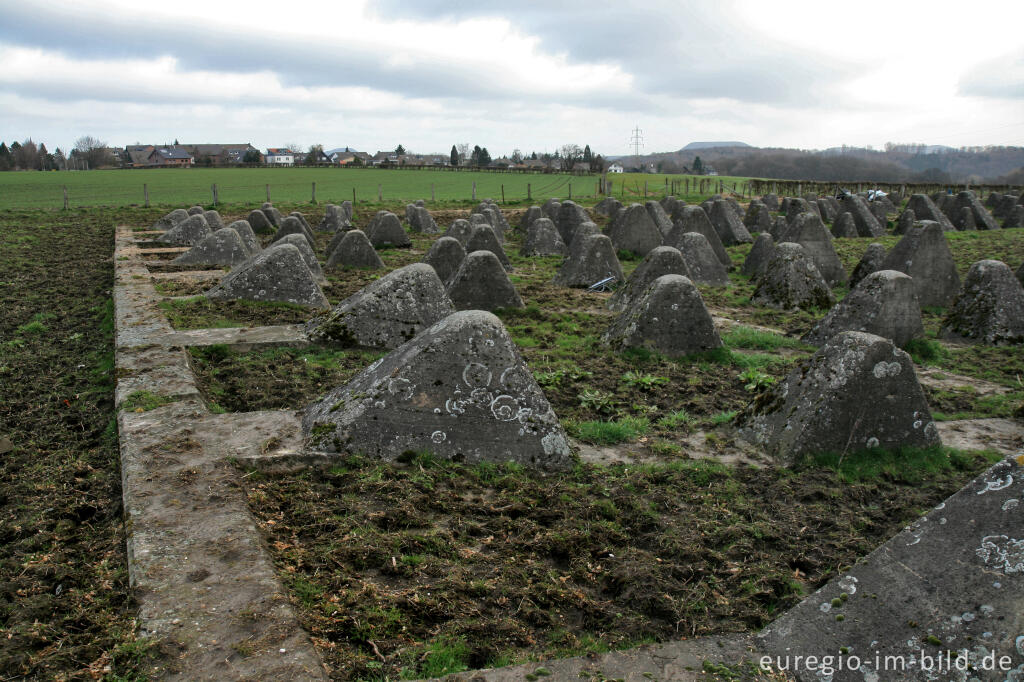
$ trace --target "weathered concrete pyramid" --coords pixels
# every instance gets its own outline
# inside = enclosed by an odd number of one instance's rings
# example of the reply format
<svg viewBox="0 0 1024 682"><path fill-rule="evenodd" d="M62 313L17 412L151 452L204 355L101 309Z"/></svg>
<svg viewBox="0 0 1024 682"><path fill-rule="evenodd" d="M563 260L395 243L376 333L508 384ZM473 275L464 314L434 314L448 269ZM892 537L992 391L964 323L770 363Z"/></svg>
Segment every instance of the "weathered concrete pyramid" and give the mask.
<svg viewBox="0 0 1024 682"><path fill-rule="evenodd" d="M275 232L274 227L270 222L265 213L261 210L253 210L248 214L247 221L257 234L271 234Z"/></svg>
<svg viewBox="0 0 1024 682"><path fill-rule="evenodd" d="M858 285L803 337L802 341L819 347L837 334L844 331L863 331L883 337L902 347L912 339L924 336L921 314L911 278L901 272L890 270L881 270L869 275Z"/></svg>
<svg viewBox="0 0 1024 682"><path fill-rule="evenodd" d="M380 248L386 245L397 247L407 247L411 245L411 240L403 228L397 216L389 211L379 211L367 226L366 235L375 248Z"/></svg>
<svg viewBox="0 0 1024 682"><path fill-rule="evenodd" d="M644 257L651 250L662 245L663 236L645 206L638 204L632 204L623 211L611 224L608 229L607 234L615 248L635 253Z"/></svg>
<svg viewBox="0 0 1024 682"><path fill-rule="evenodd" d="M850 195L843 196L837 216L846 213L852 213L859 237L876 237L885 234L885 229L871 212L865 199L858 195Z"/></svg>
<svg viewBox="0 0 1024 682"><path fill-rule="evenodd" d="M572 242L567 245L568 253L569 257L578 257L581 252L581 247L587 236L603 234L600 229L594 222L586 222L579 225L575 232Z"/></svg>
<svg viewBox="0 0 1024 682"><path fill-rule="evenodd" d="M697 233L686 233L677 238L676 245L687 265L690 279L695 283L716 286L728 286L730 282L726 269L718 260L713 250L704 235Z"/></svg>
<svg viewBox="0 0 1024 682"><path fill-rule="evenodd" d="M901 213L896 224L894 233L897 235L902 235L913 226L916 220L916 216L913 210L908 208Z"/></svg>
<svg viewBox="0 0 1024 682"><path fill-rule="evenodd" d="M324 216L318 227L319 230L332 233L350 229L352 214L351 203L346 201L341 206L332 204L327 204Z"/></svg>
<svg viewBox="0 0 1024 682"><path fill-rule="evenodd" d="M749 205L744 218L744 226L751 232L769 233L771 229L772 218L768 209L763 203L757 200L752 200Z"/></svg>
<svg viewBox="0 0 1024 682"><path fill-rule="evenodd" d="M491 225L490 221L485 215L478 213L472 213L469 218L469 222L471 226L484 225L490 227Z"/></svg>
<svg viewBox="0 0 1024 682"><path fill-rule="evenodd" d="M753 245L745 260L741 269L741 274L755 280L763 274L772 256L775 246L774 240L770 234L766 232L761 232L755 240Z"/></svg>
<svg viewBox="0 0 1024 682"><path fill-rule="evenodd" d="M299 250L293 244L279 244L268 248L228 274L214 287L206 293L207 297L215 300L224 299L239 299L270 302L285 302L317 308L328 308L329 304L312 272L308 268Z"/></svg>
<svg viewBox="0 0 1024 682"><path fill-rule="evenodd" d="M709 219L724 246L730 246L742 243L751 243L753 240L735 211L729 203L723 200L717 200L712 203L709 215Z"/></svg>
<svg viewBox="0 0 1024 682"><path fill-rule="evenodd" d="M871 200L873 201L868 201L868 207L874 217L884 229L887 225L887 213L886 206L878 201Z"/></svg>
<svg viewBox="0 0 1024 682"><path fill-rule="evenodd" d="M953 221L958 230L967 231L976 230L977 226L972 208L968 206L961 207Z"/></svg>
<svg viewBox="0 0 1024 682"><path fill-rule="evenodd" d="M288 215L283 221L280 227L275 234L272 243L276 243L290 235L300 235L307 241L311 249L315 249L315 239L311 232L307 233L306 229L298 219L294 216Z"/></svg>
<svg viewBox="0 0 1024 682"><path fill-rule="evenodd" d="M524 233L528 230L529 226L536 220L542 217L545 217L543 212L539 206L531 206L522 214L519 225L519 230Z"/></svg>
<svg viewBox="0 0 1024 682"><path fill-rule="evenodd" d="M384 267L384 263L365 234L360 230L349 230L349 231L335 233L341 237L333 249L329 249L325 269L332 270L349 267L356 268L378 269Z"/></svg>
<svg viewBox="0 0 1024 682"><path fill-rule="evenodd" d="M498 238L500 243L504 243L505 239L505 233L511 230L511 226L501 209L499 205L492 200L486 199L480 206L482 212L488 219Z"/></svg>
<svg viewBox="0 0 1024 682"><path fill-rule="evenodd" d="M1004 219L1002 225L1002 229L1017 228L1024 226L1024 206L1016 204Z"/></svg>
<svg viewBox="0 0 1024 682"><path fill-rule="evenodd" d="M214 210L205 210L203 215L212 231L216 231L222 229L225 225L218 211Z"/></svg>
<svg viewBox="0 0 1024 682"><path fill-rule="evenodd" d="M442 236L435 241L422 261L433 267L439 278L443 282L447 283L458 270L466 256L466 252L462 244L454 238Z"/></svg>
<svg viewBox="0 0 1024 682"><path fill-rule="evenodd" d="M965 279L963 287L945 318L941 331L942 337L952 340L993 345L1019 345L1024 343L1024 289L1010 268L1003 262L996 260L983 260L972 264Z"/></svg>
<svg viewBox="0 0 1024 682"><path fill-rule="evenodd" d="M831 232L833 237L838 238L856 238L860 236L857 230L852 213L843 213L834 220Z"/></svg>
<svg viewBox="0 0 1024 682"><path fill-rule="evenodd" d="M188 251L175 258L172 262L178 264L191 264L217 266L229 265L235 266L246 261L250 256L239 235L234 229L221 228L206 237Z"/></svg>
<svg viewBox="0 0 1024 682"><path fill-rule="evenodd" d="M313 250L304 236L300 234L289 234L277 241L276 244L292 244L298 249L304 261L316 280L322 282L325 280L322 269Z"/></svg>
<svg viewBox="0 0 1024 682"><path fill-rule="evenodd" d="M919 302L922 307L946 307L951 304L960 288L960 279L944 233L940 225L932 221L923 221L910 229L888 254L881 268L901 271L912 276Z"/></svg>
<svg viewBox="0 0 1024 682"><path fill-rule="evenodd" d="M531 468L563 470L572 466L571 452L562 427L500 320L489 312L473 310L454 313L364 370L346 385L333 390L305 410L302 429L310 447L329 452L359 452L393 461L410 452L429 452L438 457L474 464L484 461L501 462L512 461Z"/></svg>
<svg viewBox="0 0 1024 682"><path fill-rule="evenodd" d="M549 198L541 207L543 214L553 221L557 227L559 214L561 203L557 198Z"/></svg>
<svg viewBox="0 0 1024 682"><path fill-rule="evenodd" d="M201 215L204 213L204 209L200 205L195 205L190 207L187 211L189 215Z"/></svg>
<svg viewBox="0 0 1024 682"><path fill-rule="evenodd" d="M974 229L992 230L1000 229L998 223L985 208L972 191L964 191L957 194L955 198L948 204L948 215L956 228L960 230L971 229L964 221L963 208L968 209L973 218Z"/></svg>
<svg viewBox="0 0 1024 682"><path fill-rule="evenodd" d="M451 276L446 285L448 294L457 310L494 310L498 308L524 308L523 302L494 252L487 250L469 252L456 272Z"/></svg>
<svg viewBox="0 0 1024 682"><path fill-rule="evenodd" d="M886 257L886 249L881 243L870 243L866 249L862 257L855 268L850 279L850 286L854 287L866 277L875 272L881 270Z"/></svg>
<svg viewBox="0 0 1024 682"><path fill-rule="evenodd" d="M645 202L644 206L655 225L661 234L663 238L671 232L673 225L672 221L669 216L659 202L653 200Z"/></svg>
<svg viewBox="0 0 1024 682"><path fill-rule="evenodd" d="M808 201L802 198L789 198L786 207L786 219L788 224L792 225L796 218L800 215L807 212L812 212Z"/></svg>
<svg viewBox="0 0 1024 682"><path fill-rule="evenodd" d="M722 342L697 288L689 278L676 274L666 274L655 279L632 306L616 318L603 337L603 341L613 349L620 351L630 348L648 348L670 357L677 357L721 347Z"/></svg>
<svg viewBox="0 0 1024 682"><path fill-rule="evenodd" d="M166 231L178 223L187 219L190 216L187 210L179 208L168 213L156 221L152 226L151 230L159 230Z"/></svg>
<svg viewBox="0 0 1024 682"><path fill-rule="evenodd" d="M784 215L774 216L770 232L770 233L775 241L779 243L782 236L789 230L789 224L787 223Z"/></svg>
<svg viewBox="0 0 1024 682"><path fill-rule="evenodd" d="M613 277L620 283L624 278L621 266L617 258L612 242L607 236L598 234L584 237L576 244L570 246L570 255L560 268L552 282L558 286L586 288L609 277Z"/></svg>
<svg viewBox="0 0 1024 682"><path fill-rule="evenodd" d="M582 207L571 201L560 202L558 210L557 218L554 222L563 240L567 244L571 242L576 230L580 224L587 222L592 222L590 218Z"/></svg>
<svg viewBox="0 0 1024 682"><path fill-rule="evenodd" d="M482 209L482 214L486 220L487 225L491 227L499 244L504 244L504 232L502 228L501 223L497 216L497 209L489 206Z"/></svg>
<svg viewBox="0 0 1024 682"><path fill-rule="evenodd" d="M473 226L467 219L456 219L444 234L446 236L457 239L464 247L472 234Z"/></svg>
<svg viewBox="0 0 1024 682"><path fill-rule="evenodd" d="M488 225L478 225L473 227L473 231L466 243L465 248L467 254L482 250L492 252L498 259L503 267L507 271L512 271L512 266L502 247L498 241L493 229Z"/></svg>
<svg viewBox="0 0 1024 682"><path fill-rule="evenodd" d="M1018 197L1011 194L1002 194L990 193L985 203L986 206L990 207L993 218L1000 220L1004 220L1012 213L1014 208L1017 204Z"/></svg>
<svg viewBox="0 0 1024 682"><path fill-rule="evenodd" d="M798 243L802 246L807 256L811 258L818 270L830 286L838 286L846 283L848 278L832 243L832 236L818 215L811 212L805 212L796 217L790 227L783 241Z"/></svg>
<svg viewBox="0 0 1024 682"><path fill-rule="evenodd" d="M824 197L813 203L813 206L823 221L830 223L834 222L836 215L838 206L838 202L834 205Z"/></svg>
<svg viewBox="0 0 1024 682"><path fill-rule="evenodd" d="M664 197L658 202L662 209L670 216L675 208L679 201L675 196L670 195Z"/></svg>
<svg viewBox="0 0 1024 682"><path fill-rule="evenodd" d="M548 218L538 218L529 227L520 252L521 256L541 256L566 255L568 248L554 225Z"/></svg>
<svg viewBox="0 0 1024 682"><path fill-rule="evenodd" d="M681 253L675 247L661 246L651 250L637 267L626 282L613 293L608 302L607 307L614 311L622 311L635 304L643 295L654 280L665 274L675 274L688 276L689 272L685 261Z"/></svg>
<svg viewBox="0 0 1024 682"><path fill-rule="evenodd" d="M249 256L253 256L262 250L259 240L256 236L249 223L245 220L237 220L228 225L228 228L237 232L241 240L243 247Z"/></svg>
<svg viewBox="0 0 1024 682"><path fill-rule="evenodd" d="M784 242L777 245L752 297L754 303L785 310L816 308L828 308L835 302L834 296L824 279L801 245L789 242Z"/></svg>
<svg viewBox="0 0 1024 682"><path fill-rule="evenodd" d="M160 243L175 246L194 246L211 234L211 230L202 214L192 214L185 220L173 226L156 240Z"/></svg>
<svg viewBox="0 0 1024 682"><path fill-rule="evenodd" d="M417 334L454 312L455 309L434 269L424 263L416 263L395 270L368 285L334 307L326 317L317 318L306 324L306 331L311 341L353 347L394 349L410 340Z"/></svg>
<svg viewBox="0 0 1024 682"><path fill-rule="evenodd" d="M426 234L435 234L439 232L439 228L431 215L427 209L423 207L413 205L409 221L410 227L412 231Z"/></svg>
<svg viewBox="0 0 1024 682"><path fill-rule="evenodd" d="M284 218L280 211L268 202L266 202L262 205L261 210L267 219L274 228L279 228L283 222Z"/></svg>
<svg viewBox="0 0 1024 682"><path fill-rule="evenodd" d="M805 456L817 453L845 454L872 448L927 447L941 445L939 435L909 355L884 338L863 332L847 331L833 337L813 355L809 362L790 373L786 379L759 396L737 419L742 437L761 446L783 465L792 466Z"/></svg>
<svg viewBox="0 0 1024 682"><path fill-rule="evenodd" d="M779 199L776 193L768 193L761 197L760 201L767 207L769 211L779 211Z"/></svg>
<svg viewBox="0 0 1024 682"><path fill-rule="evenodd" d="M675 221L673 229L665 240L666 245L678 248L678 244L682 236L687 233L694 232L704 235L719 261L727 268L731 266L731 259L715 229L706 214L701 208L694 206L684 206Z"/></svg>
<svg viewBox="0 0 1024 682"><path fill-rule="evenodd" d="M606 197L595 205L593 211L599 214L610 217L614 216L618 209L623 206L621 202L613 197Z"/></svg>
<svg viewBox="0 0 1024 682"><path fill-rule="evenodd" d="M913 194L908 201L906 209L914 212L915 220L921 221L930 220L939 223L944 231L951 231L955 229L948 217L939 209L931 198L925 194Z"/></svg>

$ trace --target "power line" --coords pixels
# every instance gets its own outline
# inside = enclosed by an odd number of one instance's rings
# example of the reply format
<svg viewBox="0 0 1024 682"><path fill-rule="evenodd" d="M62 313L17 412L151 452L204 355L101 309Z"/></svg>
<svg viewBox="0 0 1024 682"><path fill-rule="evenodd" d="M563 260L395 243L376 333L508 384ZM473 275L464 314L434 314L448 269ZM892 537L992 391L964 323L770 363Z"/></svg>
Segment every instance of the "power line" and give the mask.
<svg viewBox="0 0 1024 682"><path fill-rule="evenodd" d="M630 143L634 148L634 155L639 157L639 151L640 147L644 146L643 143L642 131L637 125L632 132L632 135L630 139Z"/></svg>

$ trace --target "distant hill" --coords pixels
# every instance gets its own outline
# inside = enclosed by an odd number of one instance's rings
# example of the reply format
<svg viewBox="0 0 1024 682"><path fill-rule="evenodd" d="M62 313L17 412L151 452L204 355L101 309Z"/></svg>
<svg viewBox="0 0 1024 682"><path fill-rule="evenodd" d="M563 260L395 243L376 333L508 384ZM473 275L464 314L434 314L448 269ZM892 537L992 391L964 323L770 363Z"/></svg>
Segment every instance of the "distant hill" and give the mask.
<svg viewBox="0 0 1024 682"><path fill-rule="evenodd" d="M725 147L738 147L751 148L749 144L737 141L703 141L699 142L691 142L679 150L681 152L714 148Z"/></svg>

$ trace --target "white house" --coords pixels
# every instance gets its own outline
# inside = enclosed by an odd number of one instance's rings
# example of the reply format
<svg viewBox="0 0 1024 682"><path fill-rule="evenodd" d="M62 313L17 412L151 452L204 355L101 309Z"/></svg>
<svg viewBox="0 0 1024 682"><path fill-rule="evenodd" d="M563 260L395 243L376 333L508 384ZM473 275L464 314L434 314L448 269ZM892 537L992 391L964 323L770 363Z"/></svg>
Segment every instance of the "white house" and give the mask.
<svg viewBox="0 0 1024 682"><path fill-rule="evenodd" d="M610 173L624 173L624 167L617 163L613 163L608 167L607 172Z"/></svg>
<svg viewBox="0 0 1024 682"><path fill-rule="evenodd" d="M265 163L269 165L281 165L292 166L295 162L295 152L286 148L268 148L265 155Z"/></svg>

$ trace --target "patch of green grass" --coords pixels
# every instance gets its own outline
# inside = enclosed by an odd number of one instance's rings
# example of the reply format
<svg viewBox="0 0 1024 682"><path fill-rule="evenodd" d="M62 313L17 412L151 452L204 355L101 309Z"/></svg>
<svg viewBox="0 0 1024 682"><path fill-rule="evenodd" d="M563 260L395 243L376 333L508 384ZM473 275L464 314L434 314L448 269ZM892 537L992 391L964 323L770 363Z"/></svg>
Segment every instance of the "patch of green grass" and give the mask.
<svg viewBox="0 0 1024 682"><path fill-rule="evenodd" d="M624 417L618 420L602 421L566 422L567 429L572 436L582 441L594 444L611 445L626 442L634 441L648 431L649 423L646 418Z"/></svg>
<svg viewBox="0 0 1024 682"><path fill-rule="evenodd" d="M948 353L941 344L936 340L921 338L910 339L904 346L904 349L911 357L915 364L922 365L938 364L944 359L948 357Z"/></svg>
<svg viewBox="0 0 1024 682"><path fill-rule="evenodd" d="M121 409L132 411L149 411L170 403L175 402L175 398L167 396L160 396L148 391L136 391L128 395L121 404Z"/></svg>
<svg viewBox="0 0 1024 682"><path fill-rule="evenodd" d="M773 350L781 348L793 348L807 350L813 349L798 339L792 338L775 333L744 326L735 326L720 335L725 347L758 350Z"/></svg>
<svg viewBox="0 0 1024 682"><path fill-rule="evenodd" d="M993 451L971 452L940 446L926 448L905 447L892 449L872 448L845 454L821 453L806 458L801 464L805 466L809 465L834 470L844 481L855 482L876 479L883 477L903 483L914 483L922 480L925 475L937 474L950 469L959 470L968 470L978 456L994 463L1002 459L1002 455Z"/></svg>
<svg viewBox="0 0 1024 682"><path fill-rule="evenodd" d="M401 677L408 680L415 679L434 678L465 671L469 669L469 659L471 651L466 642L460 639L441 639L432 643L429 650L423 655L421 662L416 669L403 668Z"/></svg>
<svg viewBox="0 0 1024 682"><path fill-rule="evenodd" d="M672 413L664 416L657 420L656 426L665 429L688 429L692 427L697 420L684 409Z"/></svg>
<svg viewBox="0 0 1024 682"><path fill-rule="evenodd" d="M726 424L730 422L735 418L737 411L733 410L734 411L726 411L718 413L709 417L708 422L714 426L718 426Z"/></svg>

